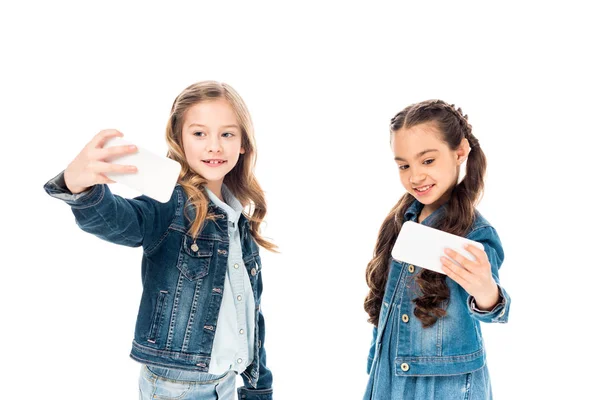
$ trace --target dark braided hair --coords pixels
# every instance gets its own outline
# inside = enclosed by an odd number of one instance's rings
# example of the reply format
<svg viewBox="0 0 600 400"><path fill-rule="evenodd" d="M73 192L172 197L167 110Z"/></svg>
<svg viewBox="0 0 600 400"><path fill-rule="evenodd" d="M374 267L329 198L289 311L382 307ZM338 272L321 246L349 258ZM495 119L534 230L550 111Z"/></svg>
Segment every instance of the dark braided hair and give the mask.
<svg viewBox="0 0 600 400"><path fill-rule="evenodd" d="M484 191L484 178L487 162L478 140L473 134L467 115L463 115L462 110L441 100L429 100L406 107L392 118L390 125L390 137L397 131L425 123L435 123L447 145L454 151L458 148L463 138L467 139L471 148L467 162L467 172L464 180L453 188L445 209L444 217L434 221L435 228L460 236L467 234L475 219L475 207ZM365 300L364 307L369 316L369 322L377 325L387 279L392 248L396 240L403 222L404 214L410 205L416 200L410 193L406 193L392 209L381 226L372 259L367 266L366 278L370 291ZM431 326L440 318L446 315L443 303L449 300L450 294L445 275L423 269L416 278L422 295L413 300L415 304L414 314L422 323L425 328Z"/></svg>

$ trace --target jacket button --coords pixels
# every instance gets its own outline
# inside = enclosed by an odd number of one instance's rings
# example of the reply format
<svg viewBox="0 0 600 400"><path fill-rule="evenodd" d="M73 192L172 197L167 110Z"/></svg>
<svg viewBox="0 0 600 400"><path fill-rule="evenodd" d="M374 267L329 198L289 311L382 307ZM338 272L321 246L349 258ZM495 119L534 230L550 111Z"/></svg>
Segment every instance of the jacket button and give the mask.
<svg viewBox="0 0 600 400"><path fill-rule="evenodd" d="M237 269L239 268L239 264L234 264L234 268Z"/></svg>
<svg viewBox="0 0 600 400"><path fill-rule="evenodd" d="M251 275L254 276L255 276L257 272L256 269L257 268L252 268L251 271Z"/></svg>
<svg viewBox="0 0 600 400"><path fill-rule="evenodd" d="M238 301L241 301L242 300L242 296L240 295L238 295L237 298Z"/></svg>
<svg viewBox="0 0 600 400"><path fill-rule="evenodd" d="M402 320L405 324L406 323L409 321L409 316L407 314L403 314L402 316Z"/></svg>
<svg viewBox="0 0 600 400"><path fill-rule="evenodd" d="M409 265L408 267L408 271L411 273L414 273L415 267L413 265Z"/></svg>
<svg viewBox="0 0 600 400"><path fill-rule="evenodd" d="M401 366L402 371L404 371L405 372L409 370L409 365L406 363L402 363Z"/></svg>
<svg viewBox="0 0 600 400"><path fill-rule="evenodd" d="M505 312L505 309L504 309L500 312L499 317L500 317L504 316Z"/></svg>
<svg viewBox="0 0 600 400"><path fill-rule="evenodd" d="M238 358L237 361L238 364L241 364L243 360L240 358Z"/></svg>
<svg viewBox="0 0 600 400"><path fill-rule="evenodd" d="M197 252L199 249L198 245L195 243L194 242L191 246L191 250L195 252Z"/></svg>

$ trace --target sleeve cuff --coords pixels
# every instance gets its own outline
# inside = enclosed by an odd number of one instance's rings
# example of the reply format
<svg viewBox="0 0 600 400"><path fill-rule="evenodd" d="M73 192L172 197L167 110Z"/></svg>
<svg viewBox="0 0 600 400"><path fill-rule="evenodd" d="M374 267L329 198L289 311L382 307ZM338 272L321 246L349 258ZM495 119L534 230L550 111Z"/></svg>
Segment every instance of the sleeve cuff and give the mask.
<svg viewBox="0 0 600 400"><path fill-rule="evenodd" d="M75 194L71 193L67 187L64 180L64 170L58 174L58 175L51 179L44 185L44 189L50 196L66 202L66 203L75 208L84 208L92 206L98 203L102 199L104 192L104 185L95 185L83 192Z"/></svg>
<svg viewBox="0 0 600 400"><path fill-rule="evenodd" d="M498 286L499 290L499 300L492 310L487 311L478 309L476 305L475 299L473 296L469 295L467 300L467 304L470 312L473 317L483 322L499 322L503 323L507 322L508 316L508 307L509 301L507 301L508 296L502 287Z"/></svg>

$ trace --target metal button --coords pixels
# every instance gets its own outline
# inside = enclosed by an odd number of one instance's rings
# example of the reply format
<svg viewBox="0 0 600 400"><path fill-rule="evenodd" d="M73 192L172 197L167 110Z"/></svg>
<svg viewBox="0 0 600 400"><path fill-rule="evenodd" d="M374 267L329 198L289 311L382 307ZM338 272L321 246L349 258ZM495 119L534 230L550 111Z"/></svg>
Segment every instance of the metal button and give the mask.
<svg viewBox="0 0 600 400"><path fill-rule="evenodd" d="M238 364L241 364L243 360L240 358L238 358L237 361Z"/></svg>
<svg viewBox="0 0 600 400"><path fill-rule="evenodd" d="M406 323L409 321L409 316L407 314L403 314L402 317L402 321Z"/></svg>
<svg viewBox="0 0 600 400"><path fill-rule="evenodd" d="M218 254L226 255L228 253L226 252L228 251L219 249L217 250Z"/></svg>
<svg viewBox="0 0 600 400"><path fill-rule="evenodd" d="M239 268L239 264L234 264L234 268L237 269Z"/></svg>
<svg viewBox="0 0 600 400"><path fill-rule="evenodd" d="M257 272L256 269L257 268L252 268L251 271L251 275L254 276L255 276Z"/></svg>
<svg viewBox="0 0 600 400"><path fill-rule="evenodd" d="M401 366L402 371L404 371L405 372L409 370L409 365L406 363L402 363Z"/></svg>
<svg viewBox="0 0 600 400"><path fill-rule="evenodd" d="M191 246L192 251L197 252L199 249L198 245L195 243L194 242Z"/></svg>
<svg viewBox="0 0 600 400"><path fill-rule="evenodd" d="M504 309L500 312L499 317L502 317L505 313L505 309Z"/></svg>
<svg viewBox="0 0 600 400"><path fill-rule="evenodd" d="M244 330L242 329L240 329L239 333L242 334L244 334Z"/></svg>
<svg viewBox="0 0 600 400"><path fill-rule="evenodd" d="M415 267L413 265L409 265L408 267L408 271L411 273L414 273Z"/></svg>
<svg viewBox="0 0 600 400"><path fill-rule="evenodd" d="M242 300L242 296L240 295L238 295L237 298L238 301L241 301Z"/></svg>

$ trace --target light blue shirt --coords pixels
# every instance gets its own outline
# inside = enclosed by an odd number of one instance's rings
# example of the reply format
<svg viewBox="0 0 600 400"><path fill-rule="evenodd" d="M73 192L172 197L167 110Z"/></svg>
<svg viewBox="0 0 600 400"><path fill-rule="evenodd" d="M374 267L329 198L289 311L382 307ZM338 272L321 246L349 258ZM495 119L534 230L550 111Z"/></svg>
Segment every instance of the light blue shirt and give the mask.
<svg viewBox="0 0 600 400"><path fill-rule="evenodd" d="M244 371L254 358L253 352L255 320L255 305L253 293L248 273L243 262L240 234L238 224L243 208L241 204L224 184L222 190L224 202L220 199L206 187L207 195L214 204L226 212L228 220L229 250L221 307L219 313L208 373L217 375L221 375L230 370L240 373Z"/></svg>

